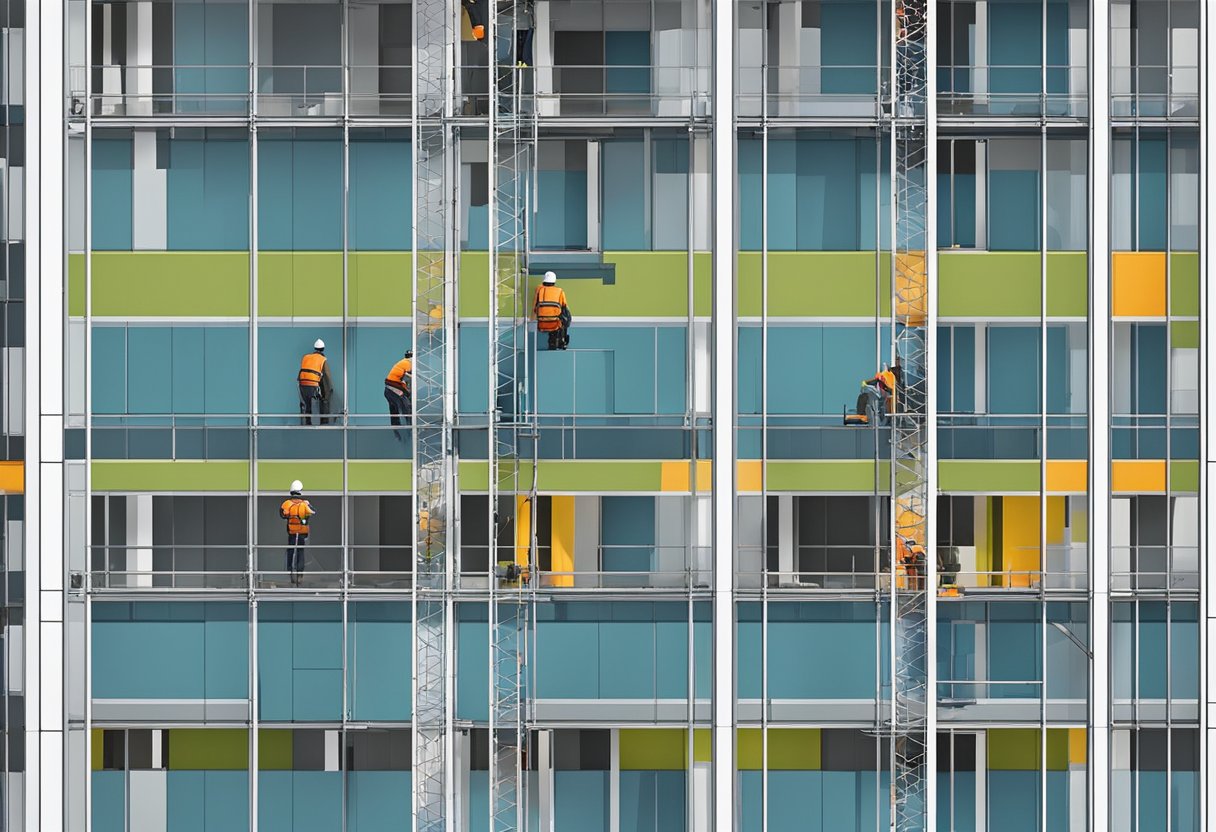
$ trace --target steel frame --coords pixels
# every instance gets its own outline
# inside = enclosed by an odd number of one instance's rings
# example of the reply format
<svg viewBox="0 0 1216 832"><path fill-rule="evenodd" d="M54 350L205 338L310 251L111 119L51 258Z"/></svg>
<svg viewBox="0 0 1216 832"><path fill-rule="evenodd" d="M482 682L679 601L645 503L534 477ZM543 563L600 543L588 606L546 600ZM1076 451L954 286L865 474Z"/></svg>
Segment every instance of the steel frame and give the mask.
<svg viewBox="0 0 1216 832"><path fill-rule="evenodd" d="M529 743L527 689L531 612L536 576L537 433L530 385L532 357L527 331L528 221L533 209L537 124L530 68L520 65L516 33L531 26L532 10L525 0L507 0L488 15L489 130L488 135L489 217L489 403L489 528L493 530L490 541L489 578L490 701L489 706L490 832L512 832L526 828L528 790L526 780ZM516 538L509 561L497 563L498 533L511 528ZM518 557L518 539L526 511L527 553L521 564ZM513 503L514 525L498 511L501 497L508 497ZM530 452L527 482L521 457Z"/></svg>
<svg viewBox="0 0 1216 832"><path fill-rule="evenodd" d="M413 274L413 468L414 522L412 603L414 626L413 653L413 811L415 832L447 832L453 813L452 659L452 589L456 552L456 464L453 440L455 359L454 312L456 262L449 206L457 180L457 150L452 127L455 7L451 0L430 0L413 4L414 60L411 129L415 194L411 262Z"/></svg>
<svg viewBox="0 0 1216 832"><path fill-rule="evenodd" d="M894 0L891 21L890 131L892 312L890 345L893 364L899 367L891 421L891 499L890 662L890 705L891 827L899 832L922 832L936 827L934 795L936 732L932 637L936 594L936 574L933 406L929 379L935 316L932 304L931 268L935 241L931 212L935 141L933 86L933 5L925 0Z"/></svg>

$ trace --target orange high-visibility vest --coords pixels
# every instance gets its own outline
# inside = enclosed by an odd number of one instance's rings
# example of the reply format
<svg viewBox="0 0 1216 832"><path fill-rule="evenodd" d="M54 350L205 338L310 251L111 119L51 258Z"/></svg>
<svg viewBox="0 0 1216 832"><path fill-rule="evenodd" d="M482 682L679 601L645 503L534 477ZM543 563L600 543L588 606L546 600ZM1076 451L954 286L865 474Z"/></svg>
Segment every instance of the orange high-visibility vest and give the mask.
<svg viewBox="0 0 1216 832"><path fill-rule="evenodd" d="M410 393L412 382L412 359L404 358L395 364L388 374L385 380L385 385L401 390L407 394Z"/></svg>
<svg viewBox="0 0 1216 832"><path fill-rule="evenodd" d="M281 517L287 520L287 530L289 534L307 535L309 531L307 523L309 517L315 513L308 501L301 498L293 497L281 503L280 512Z"/></svg>
<svg viewBox="0 0 1216 832"><path fill-rule="evenodd" d="M534 308L539 331L554 331L560 329L562 312L568 306L564 290L554 285L543 285L537 286Z"/></svg>
<svg viewBox="0 0 1216 832"><path fill-rule="evenodd" d="M298 385L305 386L319 387L323 376L326 363L326 357L317 351L303 356L298 376Z"/></svg>

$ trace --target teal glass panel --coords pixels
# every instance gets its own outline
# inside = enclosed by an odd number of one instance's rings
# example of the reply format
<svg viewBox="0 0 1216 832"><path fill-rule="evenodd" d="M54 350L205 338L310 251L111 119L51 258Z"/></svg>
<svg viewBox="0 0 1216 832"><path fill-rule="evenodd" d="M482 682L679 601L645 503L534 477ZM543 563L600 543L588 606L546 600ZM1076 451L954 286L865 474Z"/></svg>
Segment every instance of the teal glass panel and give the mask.
<svg viewBox="0 0 1216 832"><path fill-rule="evenodd" d="M553 772L554 786L554 821L556 828L573 832L608 832L610 815L609 800L609 773L604 771L558 771Z"/></svg>
<svg viewBox="0 0 1216 832"><path fill-rule="evenodd" d="M127 332L124 326L93 326L93 349L91 359L92 408L95 414L121 414L127 412L127 383L126 379L127 359Z"/></svg>
<svg viewBox="0 0 1216 832"><path fill-rule="evenodd" d="M267 721L292 721L331 720L340 718L342 697L342 631L339 604L326 603L266 603L259 606L258 654L260 718Z"/></svg>
<svg viewBox="0 0 1216 832"><path fill-rule="evenodd" d="M601 242L605 251L648 251L649 245L646 223L645 146L641 140L620 139L601 142L602 221Z"/></svg>
<svg viewBox="0 0 1216 832"><path fill-rule="evenodd" d="M351 718L356 720L407 721L411 715L412 679L409 663L385 661L385 657L394 654L404 645L410 644L412 630L409 604L404 602L353 602L348 608L347 657L349 670L347 697Z"/></svg>
<svg viewBox="0 0 1216 832"><path fill-rule="evenodd" d="M1039 248L1040 215L1039 176L1038 171L1012 170L991 170L989 174L988 227L988 248L993 251L1033 251Z"/></svg>
<svg viewBox="0 0 1216 832"><path fill-rule="evenodd" d="M331 832L342 827L342 773L334 771L259 771L258 776L259 801L258 806L258 832Z"/></svg>
<svg viewBox="0 0 1216 832"><path fill-rule="evenodd" d="M247 139L219 138L211 131L205 140L179 139L160 139L168 158L167 185L167 246L169 250L204 251L244 250L249 248L250 149Z"/></svg>
<svg viewBox="0 0 1216 832"><path fill-rule="evenodd" d="M602 567L604 571L648 572L654 569L655 541L655 502L652 496L603 496L601 500L601 525Z"/></svg>
<svg viewBox="0 0 1216 832"><path fill-rule="evenodd" d="M132 250L133 185L133 144L130 138L113 138L94 136L92 150L92 183L91 199L92 221L92 248L99 251L114 250Z"/></svg>
<svg viewBox="0 0 1216 832"><path fill-rule="evenodd" d="M820 62L822 66L821 88L824 93L845 95L872 94L877 90L877 73L875 69L878 45L876 33L878 19L869 3L846 0L828 0L820 4Z"/></svg>
<svg viewBox="0 0 1216 832"><path fill-rule="evenodd" d="M202 603L179 601L171 604L158 602L123 603L99 602L93 605L92 646L92 696L97 699L239 699L248 697L248 628L245 605L219 602Z"/></svg>
<svg viewBox="0 0 1216 832"><path fill-rule="evenodd" d="M352 771L347 774L346 832L378 832L391 829L408 829L411 821L411 793L412 771Z"/></svg>
<svg viewBox="0 0 1216 832"><path fill-rule="evenodd" d="M1039 773L1035 771L1002 771L988 771L988 831L993 832L1024 832L1039 828L1038 810L1039 802Z"/></svg>
<svg viewBox="0 0 1216 832"><path fill-rule="evenodd" d="M171 770L166 773L166 828L172 832L222 832L247 830L249 826L249 781L247 771L185 771Z"/></svg>
<svg viewBox="0 0 1216 832"><path fill-rule="evenodd" d="M989 412L995 414L1035 414L1039 409L1039 327L988 327L988 400Z"/></svg>
<svg viewBox="0 0 1216 832"><path fill-rule="evenodd" d="M409 141L366 134L362 131L351 131L349 170L350 182L348 223L349 245L353 251L385 250L406 251L411 249L412 192L411 147Z"/></svg>
<svg viewBox="0 0 1216 832"><path fill-rule="evenodd" d="M125 811L126 780L127 776L126 771L93 771L91 775L92 781L92 801L91 811L92 829L96 832L126 832Z"/></svg>

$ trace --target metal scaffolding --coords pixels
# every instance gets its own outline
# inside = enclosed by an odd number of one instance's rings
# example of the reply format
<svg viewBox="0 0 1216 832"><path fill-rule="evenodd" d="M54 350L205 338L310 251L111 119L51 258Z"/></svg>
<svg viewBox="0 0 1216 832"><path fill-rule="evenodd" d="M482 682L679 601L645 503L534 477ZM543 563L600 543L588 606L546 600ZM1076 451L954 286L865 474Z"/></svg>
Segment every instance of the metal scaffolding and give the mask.
<svg viewBox="0 0 1216 832"><path fill-rule="evenodd" d="M936 557L932 539L930 473L929 331L931 318L928 252L932 251L929 205L931 133L932 125L928 93L929 57L928 0L897 0L893 3L890 124L892 304L891 345L896 382L895 403L891 417L891 492L892 572L890 586L890 702L891 828L900 832L926 832L933 814L930 764L933 752L933 692L930 688L929 640L936 580Z"/></svg>
<svg viewBox="0 0 1216 832"><path fill-rule="evenodd" d="M456 470L453 432L455 401L453 388L456 340L453 333L456 263L449 205L457 179L457 157L452 124L455 8L451 0L425 0L413 4L414 72L411 123L415 195L412 255L413 285L413 414L414 572L412 595L414 628L413 769L413 806L416 832L446 831L451 823L454 785L451 722L452 689L448 664L452 655L452 588L454 569Z"/></svg>
<svg viewBox="0 0 1216 832"><path fill-rule="evenodd" d="M491 513L490 638L490 832L505 832L525 829L527 791L525 779L528 735L527 678L531 592L536 576L536 414L527 391L532 350L528 349L527 265L529 220L535 165L536 123L531 73L522 44L533 28L531 4L525 0L503 0L489 17L490 81L488 165L491 186L489 196L490 299L490 371L489 509ZM498 563L498 535L511 528L511 558ZM526 454L532 462L525 472L521 461ZM505 499L511 507L499 511Z"/></svg>

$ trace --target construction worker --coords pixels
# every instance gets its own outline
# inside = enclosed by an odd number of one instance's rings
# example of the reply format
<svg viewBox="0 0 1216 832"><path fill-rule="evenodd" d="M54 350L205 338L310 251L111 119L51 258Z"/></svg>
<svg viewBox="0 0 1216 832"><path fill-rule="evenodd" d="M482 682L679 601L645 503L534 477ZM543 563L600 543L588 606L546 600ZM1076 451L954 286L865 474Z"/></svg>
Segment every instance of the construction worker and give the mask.
<svg viewBox="0 0 1216 832"><path fill-rule="evenodd" d="M308 540L309 528L309 519L317 513L310 503L302 497L303 486L300 480L291 482L290 497L280 505L280 516L287 521L287 529L286 570L289 574L293 585L297 586L301 585L304 566L305 546Z"/></svg>
<svg viewBox="0 0 1216 832"><path fill-rule="evenodd" d="M924 589L926 564L924 547L913 540L898 536L897 544L898 563L903 567L906 578L905 589L918 590Z"/></svg>
<svg viewBox="0 0 1216 832"><path fill-rule="evenodd" d="M391 423L394 427L394 435L400 439L400 433L395 429L404 424L409 424L412 418L412 350L406 350L403 358L394 365L386 376L384 394L388 404Z"/></svg>
<svg viewBox="0 0 1216 832"><path fill-rule="evenodd" d="M486 37L487 9L488 0L461 0L461 4L468 16L472 35L475 41L484 41Z"/></svg>
<svg viewBox="0 0 1216 832"><path fill-rule="evenodd" d="M547 271L543 278L542 284L537 287L534 305L534 314L536 318L538 332L548 334L548 350L565 350L569 342L569 328L572 318L564 291L556 285L557 279L555 272Z"/></svg>
<svg viewBox="0 0 1216 832"><path fill-rule="evenodd" d="M319 411L318 424L326 424L328 420L324 418L330 411L330 402L332 397L333 387L325 354L325 345L323 340L317 339L314 344L314 351L302 356L298 379L300 399L301 425L312 425L312 401L317 398Z"/></svg>

